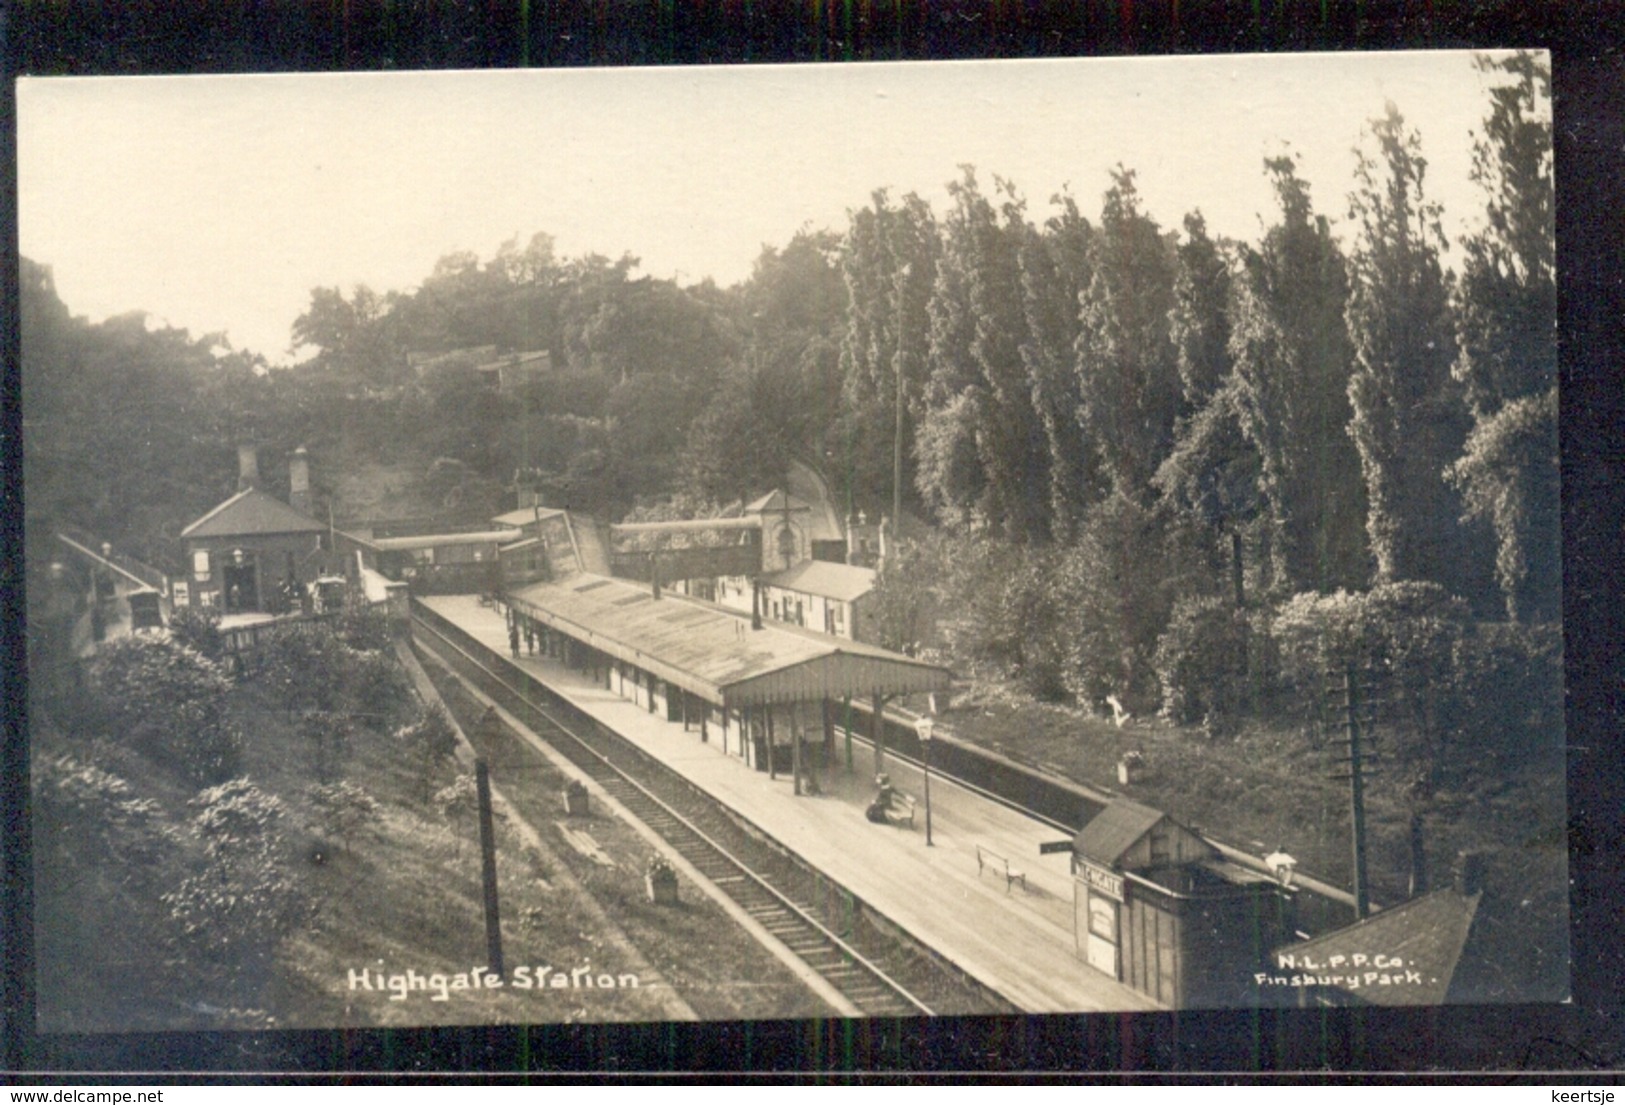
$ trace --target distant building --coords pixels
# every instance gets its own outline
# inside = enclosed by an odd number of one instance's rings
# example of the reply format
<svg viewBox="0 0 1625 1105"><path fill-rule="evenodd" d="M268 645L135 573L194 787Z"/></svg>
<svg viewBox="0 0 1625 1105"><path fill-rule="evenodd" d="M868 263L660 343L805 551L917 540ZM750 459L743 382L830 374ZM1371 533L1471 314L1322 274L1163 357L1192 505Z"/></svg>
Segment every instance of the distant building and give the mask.
<svg viewBox="0 0 1625 1105"><path fill-rule="evenodd" d="M225 613L272 612L298 602L299 590L322 574L327 565L327 527L260 489L257 456L254 446L239 447L239 491L184 528L181 533L186 559L186 590L192 603L219 608ZM295 498L309 504L308 464L302 449L294 456L290 476Z"/></svg>
<svg viewBox="0 0 1625 1105"><path fill-rule="evenodd" d="M763 576L761 580L765 614L777 620L854 640L866 640L869 599L879 574L873 568L808 559L786 570Z"/></svg>
<svg viewBox="0 0 1625 1105"><path fill-rule="evenodd" d="M446 352L411 352L407 354L407 363L419 380L435 372L450 369L470 370L494 390L509 393L545 377L551 370L551 354L548 350L501 352L495 344L463 348Z"/></svg>

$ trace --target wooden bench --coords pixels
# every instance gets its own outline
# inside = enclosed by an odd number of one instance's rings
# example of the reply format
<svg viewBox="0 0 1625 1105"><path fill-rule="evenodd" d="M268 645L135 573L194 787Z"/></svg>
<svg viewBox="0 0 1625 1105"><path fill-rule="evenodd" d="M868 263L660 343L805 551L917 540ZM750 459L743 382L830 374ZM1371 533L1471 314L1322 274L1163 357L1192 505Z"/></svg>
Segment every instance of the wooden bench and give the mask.
<svg viewBox="0 0 1625 1105"><path fill-rule="evenodd" d="M1011 867L1010 862L1006 857L982 845L976 845L979 876L985 867L992 867L1003 874L1006 880L1008 894L1013 883L1019 880L1026 891L1025 872Z"/></svg>
<svg viewBox="0 0 1625 1105"><path fill-rule="evenodd" d="M893 824L900 825L906 824L913 828L917 803L913 797L895 789L892 794L892 803L885 812L887 821Z"/></svg>

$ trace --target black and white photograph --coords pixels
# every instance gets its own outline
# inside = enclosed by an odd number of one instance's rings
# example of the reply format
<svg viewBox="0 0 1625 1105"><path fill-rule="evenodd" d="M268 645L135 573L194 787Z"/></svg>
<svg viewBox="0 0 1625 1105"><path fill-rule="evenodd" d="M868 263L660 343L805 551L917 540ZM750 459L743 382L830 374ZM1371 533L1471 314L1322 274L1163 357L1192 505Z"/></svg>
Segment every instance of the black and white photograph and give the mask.
<svg viewBox="0 0 1625 1105"><path fill-rule="evenodd" d="M1552 61L1544 50L1489 50L445 72L21 78L16 94L35 1030L56 1033L762 1021L1560 1003L1571 998Z"/></svg>

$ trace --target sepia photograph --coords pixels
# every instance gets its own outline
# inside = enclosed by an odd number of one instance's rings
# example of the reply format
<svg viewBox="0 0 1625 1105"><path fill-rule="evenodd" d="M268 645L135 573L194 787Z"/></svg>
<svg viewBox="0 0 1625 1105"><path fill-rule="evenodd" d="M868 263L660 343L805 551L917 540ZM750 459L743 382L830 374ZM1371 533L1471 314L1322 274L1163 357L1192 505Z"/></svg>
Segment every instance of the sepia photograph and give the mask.
<svg viewBox="0 0 1625 1105"><path fill-rule="evenodd" d="M1558 1004L1571 998L1552 56L1510 49L672 68L20 78L16 102L35 1030L69 1034Z"/></svg>

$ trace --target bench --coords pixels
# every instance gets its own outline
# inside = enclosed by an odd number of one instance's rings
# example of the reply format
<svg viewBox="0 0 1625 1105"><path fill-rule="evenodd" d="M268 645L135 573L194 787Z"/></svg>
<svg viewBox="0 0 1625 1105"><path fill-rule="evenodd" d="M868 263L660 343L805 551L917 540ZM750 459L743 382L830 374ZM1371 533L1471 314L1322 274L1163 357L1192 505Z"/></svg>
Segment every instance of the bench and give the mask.
<svg viewBox="0 0 1625 1105"><path fill-rule="evenodd" d="M885 813L888 822L898 825L906 824L913 828L916 808L916 799L902 792L894 790L892 796L892 803Z"/></svg>
<svg viewBox="0 0 1625 1105"><path fill-rule="evenodd" d="M1025 872L1011 867L1010 862L1006 857L982 845L976 845L979 876L985 867L992 867L1003 874L1006 880L1008 894L1013 883L1019 880L1026 891Z"/></svg>

